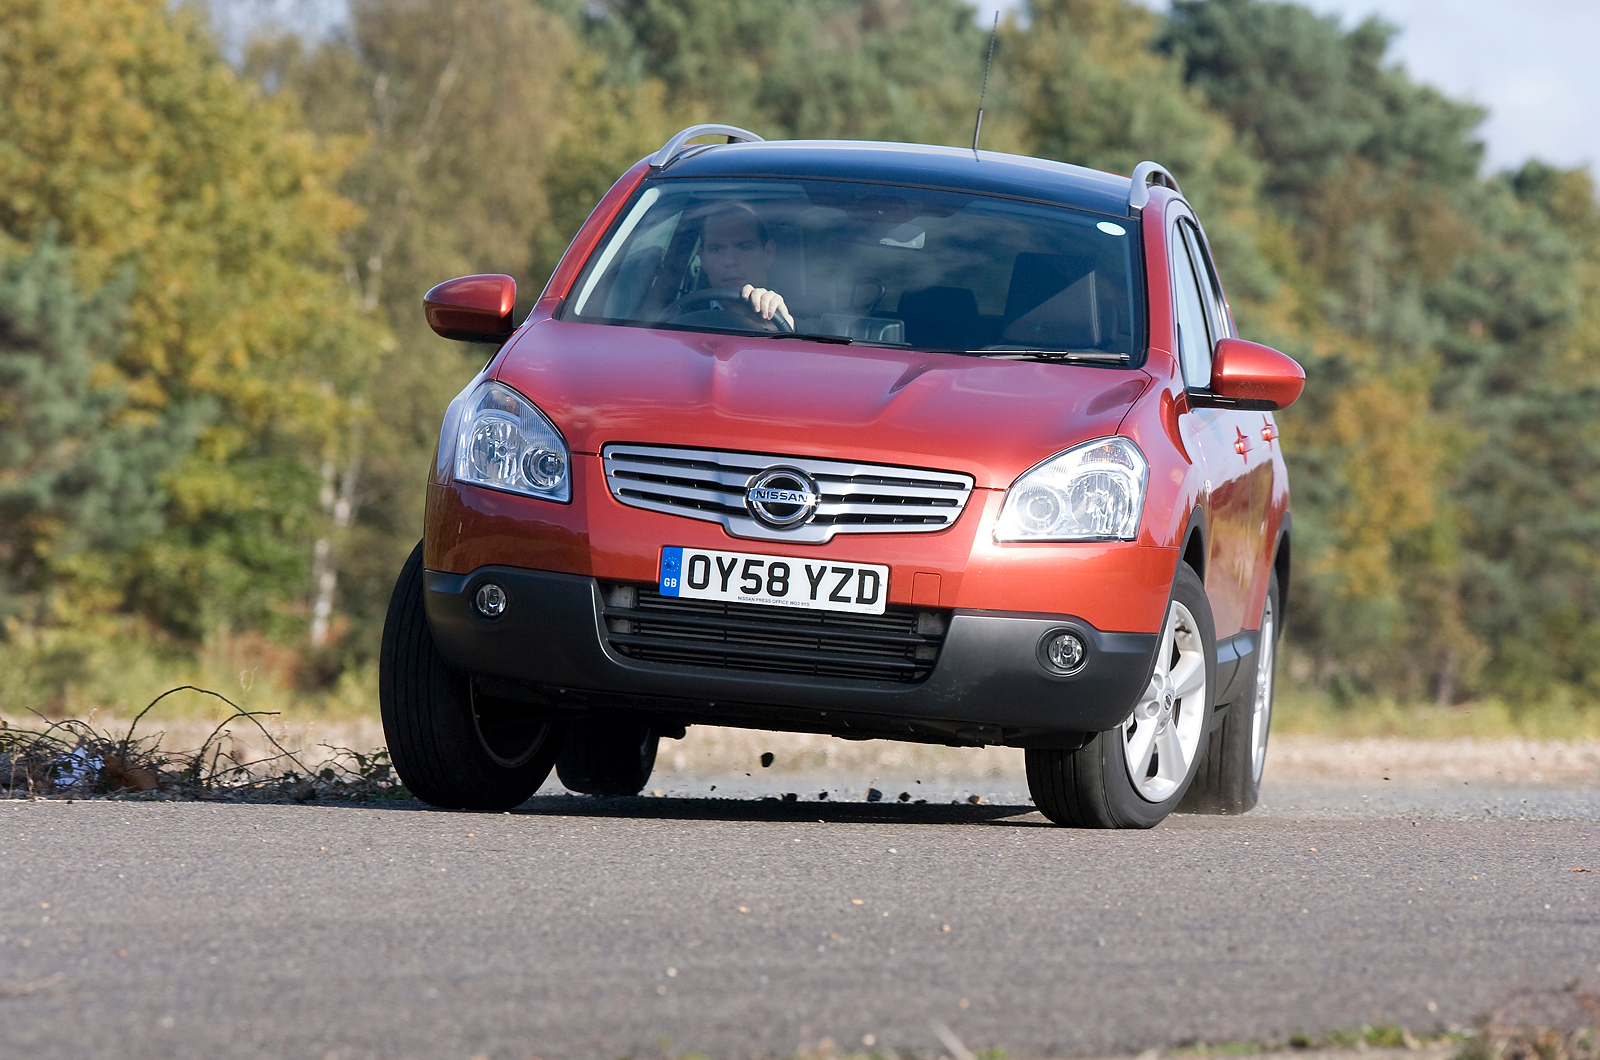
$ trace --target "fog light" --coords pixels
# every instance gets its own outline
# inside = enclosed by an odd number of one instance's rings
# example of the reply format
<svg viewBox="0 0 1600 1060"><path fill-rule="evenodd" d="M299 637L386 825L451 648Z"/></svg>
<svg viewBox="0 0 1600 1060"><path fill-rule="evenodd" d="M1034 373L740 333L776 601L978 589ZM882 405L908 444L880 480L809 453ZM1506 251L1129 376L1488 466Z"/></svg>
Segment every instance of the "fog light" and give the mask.
<svg viewBox="0 0 1600 1060"><path fill-rule="evenodd" d="M475 607L480 614L487 618L497 618L505 612L508 601L507 595L500 585L493 583L487 583L479 587L475 595Z"/></svg>
<svg viewBox="0 0 1600 1060"><path fill-rule="evenodd" d="M1064 673L1075 672L1083 666L1087 653L1086 645L1078 634L1068 631L1061 631L1048 635L1043 645L1043 654L1048 666L1052 669Z"/></svg>

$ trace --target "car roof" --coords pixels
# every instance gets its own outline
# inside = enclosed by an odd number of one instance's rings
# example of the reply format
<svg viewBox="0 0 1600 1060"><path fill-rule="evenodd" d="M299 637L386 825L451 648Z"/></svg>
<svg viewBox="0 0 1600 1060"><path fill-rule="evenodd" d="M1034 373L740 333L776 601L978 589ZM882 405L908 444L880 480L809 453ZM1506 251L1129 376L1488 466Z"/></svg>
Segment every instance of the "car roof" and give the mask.
<svg viewBox="0 0 1600 1060"><path fill-rule="evenodd" d="M709 145L685 151L657 173L662 178L778 177L845 180L960 191L1028 199L1124 217L1129 215L1130 178L1054 161L995 152L924 145L861 141L792 140Z"/></svg>

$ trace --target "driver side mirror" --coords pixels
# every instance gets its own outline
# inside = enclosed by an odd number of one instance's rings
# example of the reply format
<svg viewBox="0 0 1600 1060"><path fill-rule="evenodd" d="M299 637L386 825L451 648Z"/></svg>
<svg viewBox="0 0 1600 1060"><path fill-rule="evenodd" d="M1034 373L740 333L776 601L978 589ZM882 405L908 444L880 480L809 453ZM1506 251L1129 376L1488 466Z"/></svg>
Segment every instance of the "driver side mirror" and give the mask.
<svg viewBox="0 0 1600 1060"><path fill-rule="evenodd" d="M478 343L502 343L515 331L512 320L516 297L516 282L512 277L500 274L480 274L451 279L434 287L423 296L426 320L436 333L445 338Z"/></svg>
<svg viewBox="0 0 1600 1060"><path fill-rule="evenodd" d="M1223 338L1217 342L1213 353L1211 387L1206 389L1192 388L1186 392L1190 407L1214 407L1264 411L1277 410L1291 405L1302 393L1305 382L1304 368L1287 355L1263 345L1235 338Z"/></svg>

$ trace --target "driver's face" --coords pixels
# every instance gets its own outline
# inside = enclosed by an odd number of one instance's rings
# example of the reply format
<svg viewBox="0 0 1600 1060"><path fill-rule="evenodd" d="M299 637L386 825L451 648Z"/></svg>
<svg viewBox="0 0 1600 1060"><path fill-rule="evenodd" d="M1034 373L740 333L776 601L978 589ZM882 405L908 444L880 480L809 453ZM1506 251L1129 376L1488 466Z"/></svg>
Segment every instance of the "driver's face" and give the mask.
<svg viewBox="0 0 1600 1060"><path fill-rule="evenodd" d="M761 288L766 286L767 270L775 256L776 246L770 242L762 244L754 217L732 211L707 218L701 252L701 260L711 287L740 290L746 283Z"/></svg>

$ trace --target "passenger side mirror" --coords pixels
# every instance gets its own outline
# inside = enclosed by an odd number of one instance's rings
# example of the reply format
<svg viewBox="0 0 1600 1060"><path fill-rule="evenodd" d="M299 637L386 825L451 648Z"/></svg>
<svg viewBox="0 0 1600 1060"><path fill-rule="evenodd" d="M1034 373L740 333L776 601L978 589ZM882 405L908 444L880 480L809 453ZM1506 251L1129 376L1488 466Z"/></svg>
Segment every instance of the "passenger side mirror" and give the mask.
<svg viewBox="0 0 1600 1060"><path fill-rule="evenodd" d="M425 317L434 331L444 338L471 342L500 344L514 332L512 318L516 297L516 282L512 277L500 274L480 274L451 279L434 287L424 295Z"/></svg>
<svg viewBox="0 0 1600 1060"><path fill-rule="evenodd" d="M1186 396L1191 407L1213 407L1268 411L1284 408L1296 401L1304 389L1305 377L1303 368L1287 355L1263 345L1235 338L1223 338L1216 343L1212 361L1211 387L1206 389L1190 388Z"/></svg>

